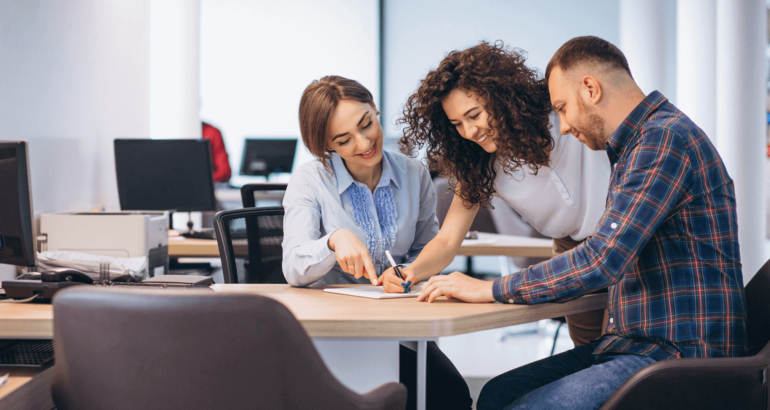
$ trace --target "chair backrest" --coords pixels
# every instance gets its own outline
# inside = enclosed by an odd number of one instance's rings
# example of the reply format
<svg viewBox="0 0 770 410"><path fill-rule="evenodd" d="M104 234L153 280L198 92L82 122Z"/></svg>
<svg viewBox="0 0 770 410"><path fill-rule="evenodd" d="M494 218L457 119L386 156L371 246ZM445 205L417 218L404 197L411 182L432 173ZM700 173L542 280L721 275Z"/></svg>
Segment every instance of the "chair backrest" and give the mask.
<svg viewBox="0 0 770 410"><path fill-rule="evenodd" d="M283 207L267 207L265 208L248 208L224 211L218 213L215 218L215 229L222 265L224 279L226 283L287 283L282 271L282 257L283 221L284 211Z"/></svg>
<svg viewBox="0 0 770 410"><path fill-rule="evenodd" d="M470 228L471 231L495 233L528 237L547 238L534 229L507 203L499 197L493 197L492 202L493 208L480 208ZM432 180L437 193L437 202L436 213L441 226L454 198L454 194L449 188L447 180L441 177L437 177ZM513 261L517 267L524 268L544 261L549 258L521 257L512 257Z"/></svg>
<svg viewBox="0 0 770 410"><path fill-rule="evenodd" d="M437 201L436 214L441 227L455 195L449 188L448 181L444 178L438 177L433 180L437 195ZM498 232L491 216L488 208L481 208L474 219L470 228L471 231L494 233Z"/></svg>
<svg viewBox="0 0 770 410"><path fill-rule="evenodd" d="M753 354L757 354L767 345L770 340L770 260L768 260L752 278L745 288L748 318L748 334L752 346Z"/></svg>
<svg viewBox="0 0 770 410"><path fill-rule="evenodd" d="M114 289L83 286L59 292L53 300L55 361L52 396L59 410L133 409L282 409L307 408L348 409L365 408L363 397L343 386L328 370L301 325L286 307L274 299L251 294L218 294L208 289L159 290L137 289ZM395 385L396 396L403 390L403 404L406 400L405 388Z"/></svg>
<svg viewBox="0 0 770 410"><path fill-rule="evenodd" d="M241 196L244 209L245 208L256 206L255 192L260 191L277 191L273 199L279 200L283 196L281 191L285 191L287 187L287 183L253 183L251 184L246 184L241 187Z"/></svg>

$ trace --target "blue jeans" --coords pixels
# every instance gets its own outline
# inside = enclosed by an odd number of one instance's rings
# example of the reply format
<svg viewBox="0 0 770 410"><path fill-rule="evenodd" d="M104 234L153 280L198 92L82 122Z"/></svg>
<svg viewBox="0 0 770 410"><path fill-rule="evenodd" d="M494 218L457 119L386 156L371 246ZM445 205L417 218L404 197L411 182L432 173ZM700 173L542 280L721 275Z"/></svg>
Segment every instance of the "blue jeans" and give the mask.
<svg viewBox="0 0 770 410"><path fill-rule="evenodd" d="M605 354L595 356L591 354L599 342L592 342L562 353L518 368L498 376L487 383L482 389L477 405L477 410L550 409L599 409L624 382L640 369L656 361L650 357L627 354Z"/></svg>

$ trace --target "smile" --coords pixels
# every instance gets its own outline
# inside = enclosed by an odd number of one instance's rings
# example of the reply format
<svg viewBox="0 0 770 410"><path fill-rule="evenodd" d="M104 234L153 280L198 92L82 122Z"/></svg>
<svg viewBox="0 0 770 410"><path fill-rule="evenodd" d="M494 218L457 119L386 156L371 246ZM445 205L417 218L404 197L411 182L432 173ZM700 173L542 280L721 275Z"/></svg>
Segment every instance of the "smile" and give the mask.
<svg viewBox="0 0 770 410"><path fill-rule="evenodd" d="M376 142L369 151L356 155L366 158L367 158L371 157L374 153L376 149Z"/></svg>
<svg viewBox="0 0 770 410"><path fill-rule="evenodd" d="M488 139L488 135L485 133L479 138L477 138L477 142L479 143L483 143L484 142Z"/></svg>

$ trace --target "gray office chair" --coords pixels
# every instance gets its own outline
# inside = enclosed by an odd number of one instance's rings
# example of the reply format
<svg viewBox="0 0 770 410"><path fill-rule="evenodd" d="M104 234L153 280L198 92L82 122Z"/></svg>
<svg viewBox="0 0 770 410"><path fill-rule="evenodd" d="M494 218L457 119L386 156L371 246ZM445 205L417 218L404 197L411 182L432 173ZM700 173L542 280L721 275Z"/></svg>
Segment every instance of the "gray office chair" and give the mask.
<svg viewBox="0 0 770 410"><path fill-rule="evenodd" d="M603 406L600 410L634 410L651 409L668 410L691 409L770 409L768 402L768 385L770 374L770 303L770 259L745 287L748 312L748 334L755 355L749 357L733 358L679 359L653 363L640 370L624 383Z"/></svg>
<svg viewBox="0 0 770 410"><path fill-rule="evenodd" d="M302 327L287 308L274 299L250 294L218 294L209 290L132 290L82 286L58 293L53 302L55 361L52 395L58 410L94 410L245 409L405 409L407 389L398 383L387 383L366 394L360 395L343 386L329 371Z"/></svg>
<svg viewBox="0 0 770 410"><path fill-rule="evenodd" d="M225 283L287 283L282 271L282 256L283 222L284 212L283 207L252 208L254 207L219 212L215 218L215 231L221 259L224 279Z"/></svg>
<svg viewBox="0 0 770 410"><path fill-rule="evenodd" d="M256 206L255 192L268 192L272 191L275 192L285 191L287 187L287 183L254 183L243 185L240 190L243 206L245 208Z"/></svg>

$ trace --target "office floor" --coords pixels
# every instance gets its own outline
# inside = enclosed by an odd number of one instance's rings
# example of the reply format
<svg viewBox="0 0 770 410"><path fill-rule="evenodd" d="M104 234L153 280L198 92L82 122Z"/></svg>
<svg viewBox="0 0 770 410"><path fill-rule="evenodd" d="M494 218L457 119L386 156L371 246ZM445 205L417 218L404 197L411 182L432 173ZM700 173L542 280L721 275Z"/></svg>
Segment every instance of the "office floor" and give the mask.
<svg viewBox="0 0 770 410"><path fill-rule="evenodd" d="M537 323L528 324L443 338L439 339L438 345L454 364L466 380L468 384L475 404L483 385L493 377L523 365L549 356L553 344L554 336L557 326L556 322L545 320ZM573 343L569 337L566 324L560 330L556 345L555 353L559 353L573 348Z"/></svg>

